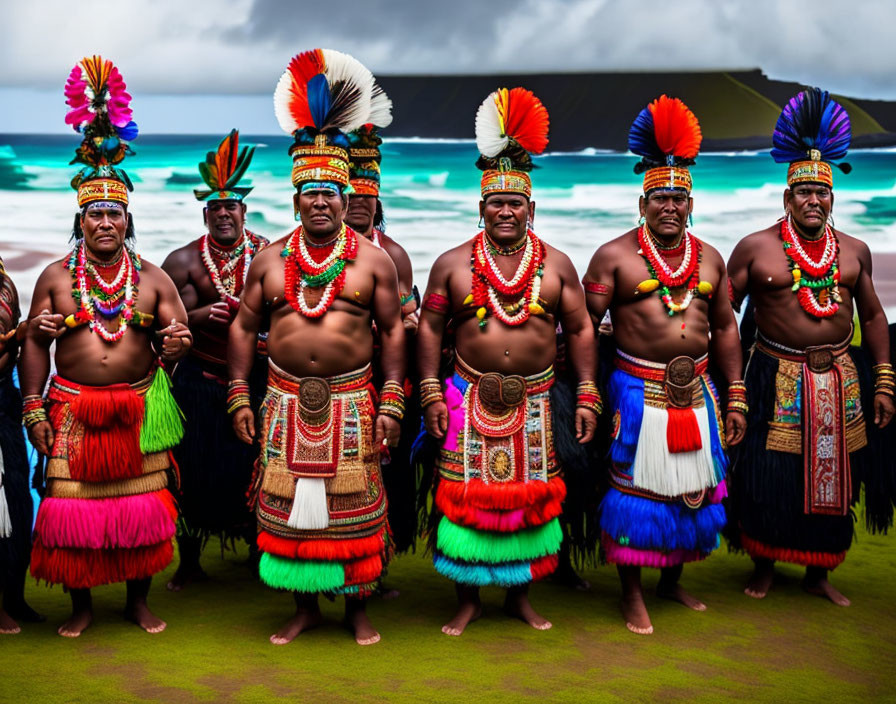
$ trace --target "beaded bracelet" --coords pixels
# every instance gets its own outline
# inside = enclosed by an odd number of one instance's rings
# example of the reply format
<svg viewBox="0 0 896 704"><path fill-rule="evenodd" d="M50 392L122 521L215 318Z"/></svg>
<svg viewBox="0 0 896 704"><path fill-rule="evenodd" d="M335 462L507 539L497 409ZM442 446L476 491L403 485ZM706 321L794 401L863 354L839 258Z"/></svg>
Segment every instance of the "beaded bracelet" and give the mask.
<svg viewBox="0 0 896 704"><path fill-rule="evenodd" d="M25 427L29 429L38 423L49 420L44 405L44 400L42 396L38 395L30 395L23 398L22 420Z"/></svg>
<svg viewBox="0 0 896 704"><path fill-rule="evenodd" d="M577 398L576 407L590 410L599 416L602 412L602 401L596 384L592 381L581 381L577 386Z"/></svg>
<svg viewBox="0 0 896 704"><path fill-rule="evenodd" d="M399 421L403 420L405 408L405 392L402 384L393 380L387 380L383 386L380 395L380 399L378 413L389 416Z"/></svg>
<svg viewBox="0 0 896 704"><path fill-rule="evenodd" d="M423 410L432 404L445 401L441 383L439 379L434 377L425 378L420 381L420 403Z"/></svg>
<svg viewBox="0 0 896 704"><path fill-rule="evenodd" d="M227 410L228 414L232 414L241 408L246 407L251 407L251 400L248 381L241 379L235 379L228 382L227 405Z"/></svg>
<svg viewBox="0 0 896 704"><path fill-rule="evenodd" d="M743 379L730 382L728 389L728 400L726 412L739 412L745 415L749 412L749 407L746 398L746 387Z"/></svg>

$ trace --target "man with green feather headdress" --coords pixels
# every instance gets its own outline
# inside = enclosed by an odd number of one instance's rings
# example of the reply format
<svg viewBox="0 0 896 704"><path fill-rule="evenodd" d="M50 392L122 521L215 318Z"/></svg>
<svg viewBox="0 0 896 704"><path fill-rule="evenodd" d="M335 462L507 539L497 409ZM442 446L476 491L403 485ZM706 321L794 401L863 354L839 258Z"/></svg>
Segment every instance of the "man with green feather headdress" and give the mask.
<svg viewBox="0 0 896 704"><path fill-rule="evenodd" d="M255 147L240 147L238 130L233 129L199 165L199 172L207 188L193 190L197 200L204 203L203 218L208 232L168 255L162 266L175 283L186 308L195 343L189 355L179 364L174 377L174 394L187 420L184 439L174 453L182 474L179 501L181 516L178 534L180 566L167 587L176 592L192 581L206 577L199 563L202 547L212 533L224 540L242 538L255 550L255 519L246 502L255 452L235 437L227 413L226 366L228 329L238 310L240 296L252 259L269 241L245 229L246 206L243 200L253 188L239 185L251 161ZM253 388L263 391L267 366L262 334L252 376Z"/></svg>

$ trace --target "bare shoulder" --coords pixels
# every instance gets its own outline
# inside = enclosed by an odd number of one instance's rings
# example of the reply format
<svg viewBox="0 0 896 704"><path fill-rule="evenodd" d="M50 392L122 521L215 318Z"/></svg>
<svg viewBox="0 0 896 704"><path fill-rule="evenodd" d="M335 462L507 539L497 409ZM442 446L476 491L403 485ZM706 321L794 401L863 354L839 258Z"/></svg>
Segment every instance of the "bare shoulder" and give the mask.
<svg viewBox="0 0 896 704"><path fill-rule="evenodd" d="M724 266L724 261L718 250L713 246L708 243L703 238L698 238L701 244L702 250L702 257L704 262L711 265L720 265Z"/></svg>
<svg viewBox="0 0 896 704"><path fill-rule="evenodd" d="M161 266L163 270L169 271L172 269L189 266L195 259L198 253L198 247L199 239L196 239L179 248L174 250L168 254Z"/></svg>
<svg viewBox="0 0 896 704"><path fill-rule="evenodd" d="M870 249L866 242L856 237L849 235L838 230L834 230L836 235L842 252L844 250L853 252L860 257L870 257Z"/></svg>
<svg viewBox="0 0 896 704"><path fill-rule="evenodd" d="M571 259L567 254L551 245L544 243L546 252L546 261L549 266L556 266L561 272L575 272L575 268Z"/></svg>
<svg viewBox="0 0 896 704"><path fill-rule="evenodd" d="M259 251L253 258L253 267L256 262L265 263L269 263L280 258L281 252L286 245L292 233L290 233L268 244Z"/></svg>
<svg viewBox="0 0 896 704"><path fill-rule="evenodd" d="M603 267L611 266L615 260L637 251L637 228L633 228L625 233L603 244L597 249L592 257L589 267L590 268L600 262Z"/></svg>
<svg viewBox="0 0 896 704"><path fill-rule="evenodd" d="M780 226L777 223L769 227L749 234L738 241L734 249L737 252L742 255L752 253L763 250L773 244L777 245L780 239L779 230Z"/></svg>
<svg viewBox="0 0 896 704"><path fill-rule="evenodd" d="M60 281L64 281L68 284L71 280L71 275L67 267L68 256L54 261L46 266L39 276L35 286L40 287L48 287Z"/></svg>
<svg viewBox="0 0 896 704"><path fill-rule="evenodd" d="M374 262L377 267L383 266L388 262L390 266L394 266L391 258L387 252L379 248L364 237L358 236L357 238L359 250L359 254L364 260Z"/></svg>
<svg viewBox="0 0 896 704"><path fill-rule="evenodd" d="M410 269L411 265L410 258L403 246L387 235L383 234L381 238L382 245L385 250L393 260L399 269L405 267Z"/></svg>
<svg viewBox="0 0 896 704"><path fill-rule="evenodd" d="M459 245L446 251L437 257L433 265L433 269L438 268L444 269L447 268L452 268L459 265L469 265L472 248L472 238Z"/></svg>

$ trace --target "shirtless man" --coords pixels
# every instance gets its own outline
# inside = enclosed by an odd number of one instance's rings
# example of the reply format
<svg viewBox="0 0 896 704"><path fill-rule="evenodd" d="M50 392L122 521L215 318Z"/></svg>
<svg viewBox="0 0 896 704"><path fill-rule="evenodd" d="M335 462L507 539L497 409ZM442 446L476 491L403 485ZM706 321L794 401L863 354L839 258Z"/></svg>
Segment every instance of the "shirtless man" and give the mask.
<svg viewBox="0 0 896 704"><path fill-rule="evenodd" d="M210 535L217 534L223 543L242 537L250 546L250 554L255 558L255 521L246 501L256 452L235 437L227 411L227 332L239 306L239 298L252 260L269 241L245 229L246 205L243 200L253 188L238 185L252 158L254 147L239 149L238 132L233 130L198 168L208 188L194 190L197 199L206 204L202 214L208 233L171 253L161 266L174 282L186 308L195 343L189 355L179 364L173 376L173 393L186 419L184 440L175 448L175 458L182 473L178 504L181 512L178 540L180 564L167 589L178 591L194 580L207 578L200 565L200 551ZM266 358L259 353L251 375L254 399L260 399L265 384Z"/></svg>
<svg viewBox="0 0 896 704"><path fill-rule="evenodd" d="M380 640L365 611L366 598L374 590L389 556L386 504L380 468L380 448L397 443L403 410L404 345L395 268L386 254L343 224L349 200L343 192L349 177L344 134L300 122L309 109L295 119L291 113L287 131L297 138L290 150L293 157L294 206L302 226L261 252L253 261L229 339L230 408L236 434L248 444L258 438L262 447L254 493L257 507L260 578L270 586L295 592L296 612L270 640L283 645L323 620L317 603L318 593L346 595L345 621L361 646ZM270 365L267 393L257 421L249 405L247 378L254 358L257 334L266 316L269 320L268 350ZM383 386L376 407L371 368L374 321L380 338ZM326 123L351 129L338 112L326 114ZM279 83L275 99L289 86L290 73ZM347 58L340 54L327 65ZM300 64L309 51L293 61Z"/></svg>
<svg viewBox="0 0 896 704"><path fill-rule="evenodd" d="M738 520L739 542L756 563L744 593L758 600L766 596L773 583L775 560L805 565L804 589L844 607L851 602L828 582L827 573L843 561L855 530L852 508L859 481L865 480L867 516L870 527L885 530L893 496L876 501L875 488L892 484L872 476L894 464L879 457L882 452L892 456L892 446L883 448L875 435L892 420L894 384L886 317L873 286L871 257L867 244L829 225L834 199L831 163L845 157L850 135L844 109L818 88L802 92L789 101L777 124L772 155L778 162L789 163L788 186L783 195L785 217L774 225L745 237L735 248L728 264L734 304L738 306L748 294L754 308L757 337L751 353L746 379L750 410L747 436L732 474L732 500ZM854 312L858 315L862 338L875 366L873 387L860 390L859 354L851 345ZM833 403L835 422L820 422L827 403ZM826 111L833 115L834 130L819 119Z"/></svg>
<svg viewBox="0 0 896 704"><path fill-rule="evenodd" d="M123 127L111 123L105 104L110 92L99 81L117 74L110 62L96 56L78 63L96 98L92 121L83 125L84 139L75 159L85 166L71 183L78 193L79 212L76 216L71 254L48 265L36 282L29 318L37 319L28 329L20 364L24 419L33 446L47 458L46 488L34 529L31 572L36 579L63 584L71 594L73 613L57 632L66 637L77 637L92 623L91 587L124 581L128 584L124 616L152 634L167 627L146 605L152 575L164 569L172 560L176 507L168 489L169 449L181 439L183 427L162 364L173 364L189 350L192 339L186 324L186 314L173 283L163 271L133 252L134 225L127 208L130 180L118 164L129 152L125 140L137 135L133 120ZM55 372L44 400L43 396L50 370L50 347L55 337ZM131 114L127 105L118 103L116 115ZM74 96L69 117L81 110Z"/></svg>
<svg viewBox="0 0 896 704"><path fill-rule="evenodd" d="M456 637L483 612L478 587L488 585L506 586L505 612L542 631L553 625L533 609L528 596L530 582L549 576L557 567L562 535L559 519L566 490L554 449L552 399L557 323L561 322L568 339L568 352L579 383L575 421L577 439L584 444L592 439L600 406L595 381L594 335L576 271L568 257L538 238L531 229L536 207L531 199L530 152L540 153L547 144L547 112L535 96L521 87L489 94L479 112L498 118L494 106L514 114L521 136L511 135L497 145L490 135L503 133L502 126L477 118L477 138L482 155L477 165L483 170L480 209L485 231L441 255L432 266L418 332L418 362L426 431L440 442L434 503L441 517L433 537L435 569L455 582L459 605L456 615L441 630ZM446 378L440 378L441 356L448 326L455 365Z"/></svg>
<svg viewBox="0 0 896 704"><path fill-rule="evenodd" d="M683 563L702 558L716 548L726 517L721 501L725 494L725 442L736 445L743 437L745 422L738 400L742 398L741 355L735 317L723 292L727 290L726 265L717 251L685 230L693 204L689 170L700 145L700 132L695 117L681 101L663 96L642 111L630 132L630 150L643 157L635 172L646 171L639 209L643 224L598 248L584 277L588 306L596 328L609 309L618 353L609 383L609 401L613 409L613 439L610 451L610 488L601 505L602 542L609 562L616 563L622 586L622 612L627 626L633 633L648 634L653 631L644 600L640 574L642 566L662 569L656 594L702 612L707 607L680 587ZM729 401L723 434L716 392L706 371L709 352L729 387ZM676 149L667 151L657 143L656 135L673 134Z"/></svg>

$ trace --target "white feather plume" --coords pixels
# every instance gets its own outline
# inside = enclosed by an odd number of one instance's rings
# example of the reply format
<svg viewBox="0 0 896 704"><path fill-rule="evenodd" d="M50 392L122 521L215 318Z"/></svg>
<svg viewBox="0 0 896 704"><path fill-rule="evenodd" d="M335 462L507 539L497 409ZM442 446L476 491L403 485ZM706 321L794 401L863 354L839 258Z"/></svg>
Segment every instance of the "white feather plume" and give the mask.
<svg viewBox="0 0 896 704"><path fill-rule="evenodd" d="M495 157L505 149L509 142L509 138L503 133L496 100L496 92L492 92L483 102L478 109L475 120L475 132L477 147L482 155L486 157Z"/></svg>
<svg viewBox="0 0 896 704"><path fill-rule="evenodd" d="M328 82L331 87L341 82L345 83L357 89L359 93L358 99L345 109L341 115L337 124L331 125L347 133L354 130L369 122L372 95L375 81L371 72L355 58L347 54L335 50L323 49L326 64L325 73Z"/></svg>
<svg viewBox="0 0 896 704"><path fill-rule="evenodd" d="M291 73L288 68L282 75L278 82L273 96L275 116L280 126L288 135L292 135L296 130L300 128L296 123L289 109L289 104L292 97L293 78Z"/></svg>
<svg viewBox="0 0 896 704"><path fill-rule="evenodd" d="M389 126L393 120L392 111L392 102L383 89L377 84L375 84L372 93L370 113L368 121L378 128L384 128Z"/></svg>

